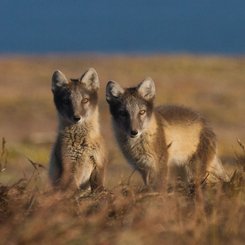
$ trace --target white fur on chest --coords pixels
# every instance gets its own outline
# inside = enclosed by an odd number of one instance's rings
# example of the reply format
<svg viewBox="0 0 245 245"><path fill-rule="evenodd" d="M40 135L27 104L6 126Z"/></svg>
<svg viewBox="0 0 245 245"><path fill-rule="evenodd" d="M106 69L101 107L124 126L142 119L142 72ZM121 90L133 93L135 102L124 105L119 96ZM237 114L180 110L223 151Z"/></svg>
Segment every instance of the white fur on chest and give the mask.
<svg viewBox="0 0 245 245"><path fill-rule="evenodd" d="M130 164L132 166L138 168L142 168L142 169L148 166L155 168L156 162L156 157L153 148L152 149L151 139L152 138L147 135L141 135L140 137L136 138L130 138L129 136L121 135L117 135L117 139L121 147L124 154L124 155Z"/></svg>
<svg viewBox="0 0 245 245"><path fill-rule="evenodd" d="M70 127L65 128L62 133L62 148L63 156L73 161L94 161L100 165L103 157L104 151L104 146L103 141L100 135L100 131L96 121L93 121L93 123L82 125L84 124L77 124Z"/></svg>

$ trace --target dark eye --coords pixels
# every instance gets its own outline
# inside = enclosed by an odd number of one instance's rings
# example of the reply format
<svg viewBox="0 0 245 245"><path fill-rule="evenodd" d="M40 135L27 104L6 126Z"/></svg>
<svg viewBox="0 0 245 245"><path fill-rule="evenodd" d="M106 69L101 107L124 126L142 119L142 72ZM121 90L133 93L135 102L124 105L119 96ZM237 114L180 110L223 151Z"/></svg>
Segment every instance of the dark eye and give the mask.
<svg viewBox="0 0 245 245"><path fill-rule="evenodd" d="M140 110L139 113L141 115L143 115L147 112L144 110Z"/></svg>
<svg viewBox="0 0 245 245"><path fill-rule="evenodd" d="M84 100L83 98L81 102L84 104L88 102L89 100L86 98L84 98Z"/></svg>
<svg viewBox="0 0 245 245"><path fill-rule="evenodd" d="M119 111L119 115L123 117L126 117L127 116L127 112L125 111Z"/></svg>

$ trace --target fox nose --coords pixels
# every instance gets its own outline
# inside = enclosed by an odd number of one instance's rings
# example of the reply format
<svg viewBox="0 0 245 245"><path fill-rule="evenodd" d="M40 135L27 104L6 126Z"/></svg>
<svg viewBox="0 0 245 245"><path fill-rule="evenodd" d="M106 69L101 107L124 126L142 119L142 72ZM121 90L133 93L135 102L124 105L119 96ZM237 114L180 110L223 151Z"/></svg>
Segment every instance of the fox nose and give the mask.
<svg viewBox="0 0 245 245"><path fill-rule="evenodd" d="M79 116L73 116L73 120L76 122L77 122L82 118Z"/></svg>
<svg viewBox="0 0 245 245"><path fill-rule="evenodd" d="M138 131L136 130L131 130L131 137L136 137L138 133Z"/></svg>

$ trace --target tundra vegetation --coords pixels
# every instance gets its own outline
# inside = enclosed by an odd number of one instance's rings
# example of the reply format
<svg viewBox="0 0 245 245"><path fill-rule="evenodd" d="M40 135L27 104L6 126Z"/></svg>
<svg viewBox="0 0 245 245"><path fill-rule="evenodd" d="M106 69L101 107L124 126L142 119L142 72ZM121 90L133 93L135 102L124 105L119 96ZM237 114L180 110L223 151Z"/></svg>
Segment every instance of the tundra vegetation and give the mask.
<svg viewBox="0 0 245 245"><path fill-rule="evenodd" d="M74 56L10 57L1 57L0 62L0 147L0 230L1 244L47 244L51 243L64 244L208 244L245 244L245 198L244 194L245 178L245 102L244 98L245 84L245 59L240 57L180 56L89 56L79 55ZM143 182L138 174L129 167L117 146L111 127L109 111L105 99L105 87L108 80L119 80L126 88L150 75L156 83L156 104L178 104L192 107L209 119L218 137L218 152L231 179L228 183L221 183L208 187L204 178L199 187L192 190L184 187L180 181L177 191L172 194L142 191ZM101 128L109 151L109 163L106 170L105 191L98 193L73 193L53 192L49 184L47 171L51 147L55 139L57 119L50 89L52 71L57 69L65 70L67 77L81 74L81 68L95 67L100 77L101 85L99 100Z"/></svg>

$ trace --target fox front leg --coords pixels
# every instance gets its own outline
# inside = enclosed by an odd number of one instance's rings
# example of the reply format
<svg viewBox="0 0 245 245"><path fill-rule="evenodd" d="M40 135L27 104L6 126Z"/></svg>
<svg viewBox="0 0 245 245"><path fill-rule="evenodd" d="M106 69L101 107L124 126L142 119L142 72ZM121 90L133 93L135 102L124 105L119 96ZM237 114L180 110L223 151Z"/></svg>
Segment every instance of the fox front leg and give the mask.
<svg viewBox="0 0 245 245"><path fill-rule="evenodd" d="M75 189L77 188L74 178L74 163L69 159L65 158L64 160L63 158L63 164L62 162L63 169L60 182L60 186L62 190Z"/></svg>
<svg viewBox="0 0 245 245"><path fill-rule="evenodd" d="M60 184L60 182L62 174L62 167L60 162L56 157L52 157L50 164L49 173L49 174L53 187L57 188Z"/></svg>
<svg viewBox="0 0 245 245"><path fill-rule="evenodd" d="M104 179L104 169L105 168L96 166L92 172L90 178L89 183L90 181L91 190L94 191L100 191L104 189L103 185Z"/></svg>
<svg viewBox="0 0 245 245"><path fill-rule="evenodd" d="M167 172L166 182L167 184L167 192L170 193L174 192L175 187L176 173L176 167L169 164L168 163Z"/></svg>
<svg viewBox="0 0 245 245"><path fill-rule="evenodd" d="M163 181L161 177L154 168L153 168L148 167L143 170L140 170L140 172L142 176L144 183L147 188L147 189L157 191L161 191L161 189L163 185Z"/></svg>

